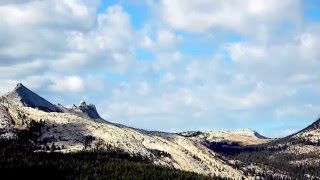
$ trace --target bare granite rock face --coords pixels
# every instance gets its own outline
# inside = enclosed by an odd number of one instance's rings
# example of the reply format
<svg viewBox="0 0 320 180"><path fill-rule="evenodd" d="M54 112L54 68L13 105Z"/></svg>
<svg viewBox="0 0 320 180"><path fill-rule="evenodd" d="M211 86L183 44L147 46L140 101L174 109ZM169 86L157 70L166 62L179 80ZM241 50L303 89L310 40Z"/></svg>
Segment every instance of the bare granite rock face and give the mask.
<svg viewBox="0 0 320 180"><path fill-rule="evenodd" d="M16 102L28 107L36 108L43 111L48 112L60 112L59 108L56 106L52 104L43 98L27 88L22 84L20 83L18 83L14 90L11 92L10 92L3 96L8 100Z"/></svg>
<svg viewBox="0 0 320 180"><path fill-rule="evenodd" d="M14 129L15 123L12 119L10 115L8 107L3 103L5 102L0 102L0 138L14 138L15 136Z"/></svg>

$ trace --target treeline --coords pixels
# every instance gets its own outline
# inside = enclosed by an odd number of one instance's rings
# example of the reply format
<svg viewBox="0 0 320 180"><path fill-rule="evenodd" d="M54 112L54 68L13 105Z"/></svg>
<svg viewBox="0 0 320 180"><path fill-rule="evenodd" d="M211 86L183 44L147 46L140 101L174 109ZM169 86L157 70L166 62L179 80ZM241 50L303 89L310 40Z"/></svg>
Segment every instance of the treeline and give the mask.
<svg viewBox="0 0 320 180"><path fill-rule="evenodd" d="M106 152L91 152L85 151L76 153L66 154L54 152L50 153L41 152L37 153L27 150L18 148L11 145L10 148L2 147L7 143L1 142L0 159L0 173L2 177L10 177L11 179L15 179L21 176L28 179L30 178L37 179L116 179L204 179L211 179L208 177L189 172L185 172L168 168L166 168L154 165L147 162L140 162L143 158L132 157L129 155L123 154L117 155Z"/></svg>

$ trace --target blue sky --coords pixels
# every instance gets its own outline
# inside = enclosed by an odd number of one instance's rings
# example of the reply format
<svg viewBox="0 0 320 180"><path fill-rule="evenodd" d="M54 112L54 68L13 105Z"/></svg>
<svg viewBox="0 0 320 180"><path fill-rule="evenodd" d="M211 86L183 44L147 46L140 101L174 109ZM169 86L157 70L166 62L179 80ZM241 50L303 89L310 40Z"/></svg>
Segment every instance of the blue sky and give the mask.
<svg viewBox="0 0 320 180"><path fill-rule="evenodd" d="M83 100L96 105L101 115L109 121L121 123L140 128L174 132L190 130L209 130L251 128L267 136L276 137L284 136L303 128L317 119L320 112L320 74L318 70L320 63L320 1L281 0L234 0L230 1L216 0L103 0L99 1L71 0L54 1L19 0L0 2L0 79L2 83L0 90L2 94L11 90L17 82L21 82L54 103L60 103L69 106Z"/></svg>

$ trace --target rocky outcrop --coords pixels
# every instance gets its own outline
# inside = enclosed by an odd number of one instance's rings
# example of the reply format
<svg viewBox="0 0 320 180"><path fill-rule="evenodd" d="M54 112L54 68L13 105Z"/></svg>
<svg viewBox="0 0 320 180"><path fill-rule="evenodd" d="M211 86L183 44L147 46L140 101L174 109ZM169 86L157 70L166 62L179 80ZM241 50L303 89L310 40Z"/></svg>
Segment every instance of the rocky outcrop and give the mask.
<svg viewBox="0 0 320 180"><path fill-rule="evenodd" d="M81 102L78 108L85 114L89 117L95 119L101 118L96 109L95 105L93 104L91 104L87 105L86 102L82 101L84 102Z"/></svg>

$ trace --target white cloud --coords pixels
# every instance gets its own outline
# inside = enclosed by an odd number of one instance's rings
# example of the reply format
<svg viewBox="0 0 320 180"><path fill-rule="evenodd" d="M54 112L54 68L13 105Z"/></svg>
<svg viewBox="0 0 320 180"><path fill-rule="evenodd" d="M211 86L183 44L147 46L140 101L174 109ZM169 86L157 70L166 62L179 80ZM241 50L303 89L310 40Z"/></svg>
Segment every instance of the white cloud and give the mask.
<svg viewBox="0 0 320 180"><path fill-rule="evenodd" d="M25 3L33 1L38 1L36 0L1 0L0 5L14 4L18 4Z"/></svg>
<svg viewBox="0 0 320 180"><path fill-rule="evenodd" d="M55 92L64 92L62 93L71 92L80 92L84 90L84 83L82 79L80 77L76 76L66 76L68 77L64 77L53 79L53 84L49 86L50 89Z"/></svg>
<svg viewBox="0 0 320 180"><path fill-rule="evenodd" d="M189 1L186 3L182 0L161 0L159 4L160 8L159 7L160 16L167 24L173 28L190 32L206 32L222 28L231 29L245 34L256 33L263 33L271 28L271 25L275 26L282 22L298 23L300 19L299 18L301 14L301 5L299 0L293 0L295 1L287 0L280 1L274 0L269 1L259 0L240 0L230 1L218 0L214 1L210 0L203 0Z"/></svg>
<svg viewBox="0 0 320 180"><path fill-rule="evenodd" d="M149 36L143 36L141 41L140 46L144 48L151 49L153 47L154 43Z"/></svg>
<svg viewBox="0 0 320 180"><path fill-rule="evenodd" d="M36 60L34 61L28 62L24 62L10 66L0 66L0 70L1 74L0 75L0 79L12 78L25 76L26 75L30 75L30 72L40 72L45 69L43 67L43 62L40 60ZM16 73L11 73L14 72Z"/></svg>
<svg viewBox="0 0 320 180"><path fill-rule="evenodd" d="M309 61L319 61L320 52L318 51L313 50L316 49L320 48L320 37L318 33L319 33L319 26L318 28L308 31L298 36L297 38L299 41L299 49L298 49L300 53L302 58Z"/></svg>
<svg viewBox="0 0 320 180"><path fill-rule="evenodd" d="M154 38L149 37L152 35L144 34L147 32L144 32L144 33L140 40L141 41L140 44L141 47L146 48L154 52L158 52L169 51L175 48L180 41L181 43L181 38L178 36L172 31L165 29L160 29L155 32Z"/></svg>
<svg viewBox="0 0 320 180"><path fill-rule="evenodd" d="M74 0L70 1L34 1L23 3L0 5L0 13L4 15L0 17L0 64L6 66L27 61L32 61L39 60L49 62L50 68L60 71L65 68L68 69L70 65L74 65L77 70L85 68L102 68L110 70L110 66L116 67L112 70L125 71L132 60L134 46L134 36L131 27L131 23L130 16L119 6L110 6L104 13L96 14L97 2L88 2L79 0Z"/></svg>
<svg viewBox="0 0 320 180"><path fill-rule="evenodd" d="M178 39L176 36L176 35L169 31L165 30L160 30L159 32L158 30L157 39L158 43L160 47L171 46L173 44L175 44Z"/></svg>
<svg viewBox="0 0 320 180"><path fill-rule="evenodd" d="M239 43L235 43L230 45L229 47L231 58L235 61L248 60L263 61L266 56L265 48L264 47L260 47L250 46L246 45L241 42Z"/></svg>
<svg viewBox="0 0 320 180"><path fill-rule="evenodd" d="M307 117L311 119L316 119L318 116L320 111L320 107L310 104L303 104L305 105L295 106L287 106L276 109L275 113L277 118L279 119L288 118L296 118L294 119L301 118L305 118Z"/></svg>
<svg viewBox="0 0 320 180"><path fill-rule="evenodd" d="M305 83L312 82L316 80L317 80L317 76L316 78L312 73L312 72L309 74L300 73L294 74L288 78L288 82L291 83L297 84L301 83Z"/></svg>
<svg viewBox="0 0 320 180"><path fill-rule="evenodd" d="M120 72L126 71L129 66L132 62L133 52L135 45L135 39L133 30L131 29L131 25L130 16L119 6L113 6L108 8L104 14L101 14L97 17L98 25L97 27L88 32L73 32L69 38L71 46L76 53L80 53L81 58L87 63L82 64L86 68L91 67L98 68L103 68L109 70L122 71ZM65 58L64 57L65 61L71 61Z"/></svg>
<svg viewBox="0 0 320 180"><path fill-rule="evenodd" d="M227 92L222 92L218 95L217 100L223 104L221 104L224 108L229 109L241 110L246 109L254 109L263 108L263 107L272 105L277 101L278 101L284 97L286 96L277 90L279 89L270 88L263 86L260 85L262 84L257 84L255 88L250 92L244 95L233 95Z"/></svg>
<svg viewBox="0 0 320 180"><path fill-rule="evenodd" d="M79 1L29 1L31 2L4 5L0 6L0 12L3 16L0 17L0 38L2 42L0 44L0 63L5 65L28 60L33 60L36 58L49 60L60 55L65 52L70 50L66 41L68 38L70 31L87 31L95 26L96 16L94 3L89 6Z"/></svg>
<svg viewBox="0 0 320 180"><path fill-rule="evenodd" d="M110 121L123 122L130 121L130 125L161 130L174 129L201 128L205 127L209 129L216 126L247 126L248 119L260 119L262 110L265 118L272 118L276 113L279 118L286 117L291 113L299 111L300 106L294 99L305 96L305 91L316 91L320 75L318 71L320 54L318 50L320 46L320 29L315 22L311 25L303 22L301 27L302 12L301 1L297 0L270 1L256 0L215 1L207 0L188 1L172 0L148 1L148 5L155 13L138 30L132 26L132 18L121 5L108 6L104 12L96 13L98 3L84 0L38 1L17 0L0 3L0 50L0 79L3 85L0 92L11 90L17 82L22 82L34 89L57 95L53 99L72 104L80 98L97 102L98 108ZM148 51L154 57L154 61L136 61L135 58L138 48ZM240 36L242 40L231 41L223 36L235 33ZM198 49L205 51L207 45L213 48L212 54L199 54ZM286 107L283 104L290 104L297 109ZM315 113L315 111L304 110L308 113ZM188 51L189 46L197 48ZM75 94L74 98L70 97L70 93ZM318 105L310 102L314 108ZM117 74L113 78L112 73Z"/></svg>
<svg viewBox="0 0 320 180"><path fill-rule="evenodd" d="M226 46L227 51L238 69L248 75L253 77L258 80L274 84L277 83L285 84L283 83L300 83L303 81L311 83L315 83L317 79L317 68L320 64L320 53L316 50L320 45L318 42L320 29L317 27L310 29L312 30L307 29L301 32L297 32L295 36L291 36L284 42L280 42L265 44L253 41L249 42L248 41L244 42L231 43Z"/></svg>

